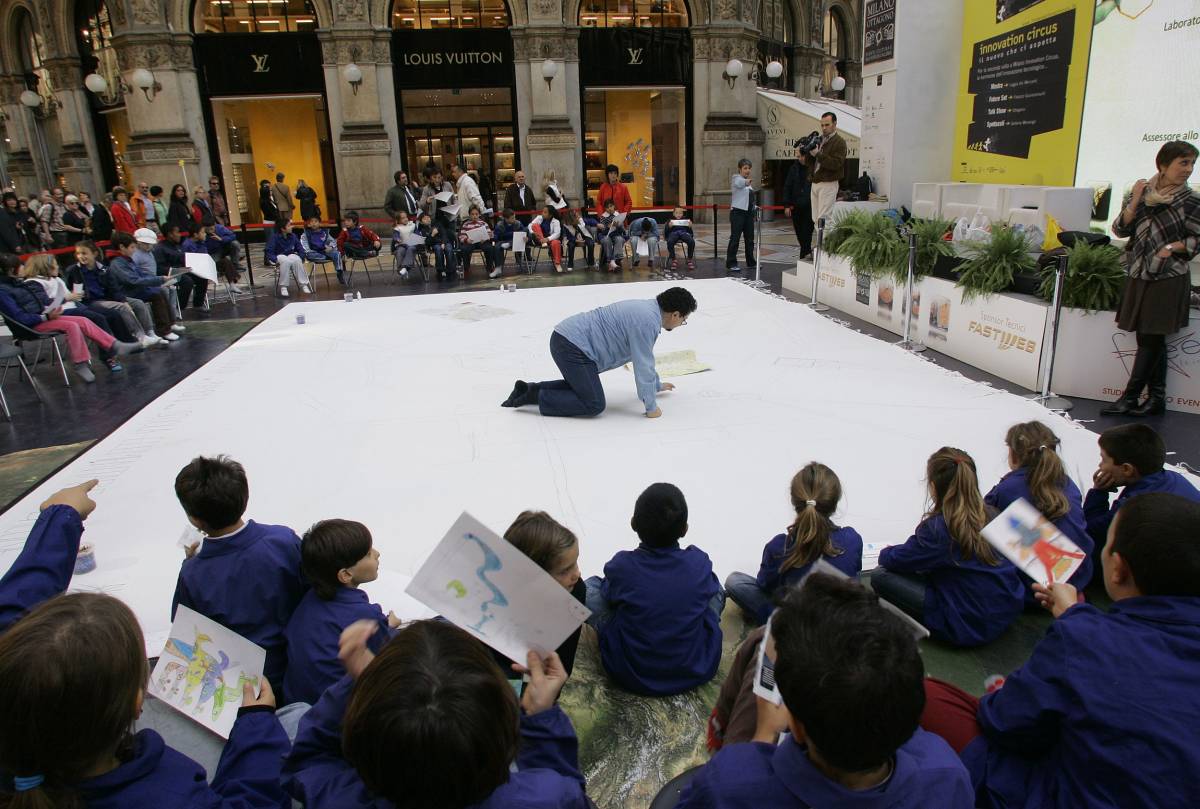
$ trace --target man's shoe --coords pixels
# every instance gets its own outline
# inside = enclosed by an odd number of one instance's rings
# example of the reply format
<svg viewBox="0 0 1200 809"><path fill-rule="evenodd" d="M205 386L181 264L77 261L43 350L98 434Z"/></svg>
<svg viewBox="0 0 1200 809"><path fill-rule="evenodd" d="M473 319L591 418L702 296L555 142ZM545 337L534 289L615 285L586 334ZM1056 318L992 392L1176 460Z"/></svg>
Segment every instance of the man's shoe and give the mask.
<svg viewBox="0 0 1200 809"><path fill-rule="evenodd" d="M517 380L509 397L502 403L501 407L519 407L524 402L529 390L529 384L521 380Z"/></svg>

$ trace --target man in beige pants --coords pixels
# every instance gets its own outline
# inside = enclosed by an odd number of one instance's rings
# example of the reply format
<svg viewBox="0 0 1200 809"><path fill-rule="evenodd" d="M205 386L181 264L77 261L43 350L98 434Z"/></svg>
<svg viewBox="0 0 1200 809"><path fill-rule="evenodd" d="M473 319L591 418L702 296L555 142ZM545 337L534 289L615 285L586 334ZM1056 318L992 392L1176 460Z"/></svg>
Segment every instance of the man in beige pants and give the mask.
<svg viewBox="0 0 1200 809"><path fill-rule="evenodd" d="M843 175L847 149L846 141L837 133L837 120L835 112L827 112L821 118L822 139L818 147L812 153L810 160L816 160L816 167L812 174L811 193L812 222L817 223L820 219L828 217L836 200L840 181Z"/></svg>

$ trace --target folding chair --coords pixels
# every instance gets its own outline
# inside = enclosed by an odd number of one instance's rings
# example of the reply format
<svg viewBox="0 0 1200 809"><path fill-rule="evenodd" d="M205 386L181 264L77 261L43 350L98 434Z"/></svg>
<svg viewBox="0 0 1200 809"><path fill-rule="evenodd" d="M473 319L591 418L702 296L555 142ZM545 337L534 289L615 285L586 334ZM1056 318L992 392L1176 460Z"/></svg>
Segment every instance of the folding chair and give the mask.
<svg viewBox="0 0 1200 809"><path fill-rule="evenodd" d="M512 252L516 259L516 264L519 269L523 267L527 274L534 274L543 252L543 246L529 241L528 234L520 231L513 232ZM532 254L532 262L524 256L527 246Z"/></svg>
<svg viewBox="0 0 1200 809"><path fill-rule="evenodd" d="M308 266L308 273L310 277L310 282L315 278L315 270L318 266L322 270L327 289L331 287L328 270L328 265L332 263L332 259L327 256L318 259L310 258L306 258L305 262Z"/></svg>
<svg viewBox="0 0 1200 809"><path fill-rule="evenodd" d="M352 280L356 265L361 265L367 276L368 284L372 285L372 281L369 269L369 260L374 259L377 264L377 271L382 273L382 264L379 258L379 252L372 250L366 256L358 257L353 257L347 253L343 253L343 271L347 286L352 286Z"/></svg>
<svg viewBox="0 0 1200 809"><path fill-rule="evenodd" d="M3 384L6 378L8 370L13 359L17 361L40 401L42 397L38 386L25 363L21 349L13 344L0 345L0 359L3 363L3 373L0 373L0 405L7 420L11 421L11 414L3 390Z"/></svg>
<svg viewBox="0 0 1200 809"><path fill-rule="evenodd" d="M36 343L39 348L31 364L36 366L40 360L43 347L46 341L50 342L54 355L57 359L66 386L70 387L70 383L62 354L56 338L64 335L60 332L38 332L5 315L0 314L5 324L11 333L16 346L23 347L23 343ZM27 367L25 373L29 373Z"/></svg>

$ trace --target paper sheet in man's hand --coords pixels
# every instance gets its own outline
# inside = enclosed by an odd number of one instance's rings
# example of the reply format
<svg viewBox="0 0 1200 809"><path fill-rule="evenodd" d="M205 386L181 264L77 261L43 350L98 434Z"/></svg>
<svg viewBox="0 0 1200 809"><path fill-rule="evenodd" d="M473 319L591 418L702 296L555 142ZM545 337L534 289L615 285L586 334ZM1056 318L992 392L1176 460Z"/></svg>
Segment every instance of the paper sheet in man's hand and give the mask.
<svg viewBox="0 0 1200 809"><path fill-rule="evenodd" d="M544 653L557 649L590 615L590 611L580 603L549 574L507 541L464 511L421 567L406 590L408 594L502 654L524 666L529 649Z"/></svg>
<svg viewBox="0 0 1200 809"><path fill-rule="evenodd" d="M698 360L694 351L690 350L683 350L655 355L655 368L660 378L667 378L693 374L711 370L711 366L703 363ZM626 363L625 368L632 371L632 363Z"/></svg>

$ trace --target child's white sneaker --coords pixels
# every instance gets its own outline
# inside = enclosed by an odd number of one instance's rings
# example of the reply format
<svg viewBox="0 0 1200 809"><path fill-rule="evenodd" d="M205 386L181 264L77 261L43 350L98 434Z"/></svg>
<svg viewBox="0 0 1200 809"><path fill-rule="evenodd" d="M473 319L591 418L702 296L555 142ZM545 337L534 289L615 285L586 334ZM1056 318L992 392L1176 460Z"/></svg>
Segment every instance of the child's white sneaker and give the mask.
<svg viewBox="0 0 1200 809"><path fill-rule="evenodd" d="M281 286L279 289L279 293L280 297L289 297L289 289L285 286Z"/></svg>

